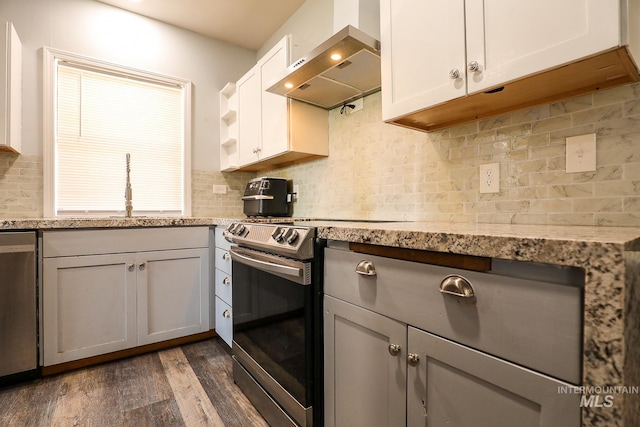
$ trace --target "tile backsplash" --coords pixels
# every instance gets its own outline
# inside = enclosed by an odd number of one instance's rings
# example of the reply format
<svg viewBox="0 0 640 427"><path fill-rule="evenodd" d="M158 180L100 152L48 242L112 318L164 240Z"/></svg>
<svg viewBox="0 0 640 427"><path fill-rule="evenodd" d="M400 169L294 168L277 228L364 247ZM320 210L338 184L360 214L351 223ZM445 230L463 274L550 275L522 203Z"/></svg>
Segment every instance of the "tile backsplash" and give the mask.
<svg viewBox="0 0 640 427"><path fill-rule="evenodd" d="M330 111L330 154L328 158L272 170L268 174L292 179L300 189L294 215L324 218L342 218L536 224L640 226L640 84L633 84L487 119L432 133L423 133L383 123L381 119L381 92L365 97L363 110L344 116L336 109ZM591 133L597 134L597 171L566 174L565 169L565 137ZM495 194L479 194L479 164L500 162L500 192Z"/></svg>
<svg viewBox="0 0 640 427"><path fill-rule="evenodd" d="M338 108L329 112L330 157L258 173L292 179L299 189L294 216L345 219L413 220L496 223L640 226L640 84L633 84L487 119L432 133L419 132L383 123L381 119L381 92L365 97L363 110L347 115L341 115ZM6 217L42 217L42 157L0 153L0 215ZM256 173L227 173L195 170L192 174L192 203L194 216L243 217L241 197L245 185ZM565 137L590 133L597 134L597 171L585 173L565 173ZM500 162L500 192L495 194L479 194L479 164ZM226 186L227 194L213 194L213 184Z"/></svg>
<svg viewBox="0 0 640 427"><path fill-rule="evenodd" d="M243 195L246 183L251 179L255 177L255 173L247 172L237 172L229 173L214 171L192 171L192 215L196 217L223 217L227 218L240 217L244 217L243 210L243 203L241 199ZM213 185L222 185L227 187L227 194L213 194Z"/></svg>
<svg viewBox="0 0 640 427"><path fill-rule="evenodd" d="M27 156L4 152L0 152L0 216L14 218L38 218L43 216L43 164L41 156Z"/></svg>
<svg viewBox="0 0 640 427"><path fill-rule="evenodd" d="M0 218L41 218L43 214L43 159L39 156L28 156L5 152L0 152ZM227 173L193 170L192 175L192 216L243 217L242 211L243 207L241 199L246 182L256 175L252 173ZM213 194L213 185L225 185L227 189L227 194Z"/></svg>

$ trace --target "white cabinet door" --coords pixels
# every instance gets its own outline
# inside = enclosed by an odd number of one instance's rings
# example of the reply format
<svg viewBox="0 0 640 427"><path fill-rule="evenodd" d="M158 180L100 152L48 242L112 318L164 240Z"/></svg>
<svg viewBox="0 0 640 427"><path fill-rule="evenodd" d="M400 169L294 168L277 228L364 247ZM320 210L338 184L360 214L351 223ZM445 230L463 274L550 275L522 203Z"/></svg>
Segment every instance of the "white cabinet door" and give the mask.
<svg viewBox="0 0 640 427"><path fill-rule="evenodd" d="M622 40L620 1L583 0L519 2L508 0L381 0L381 30L382 102L383 120L388 121L470 94L496 87L514 80L619 46ZM477 71L470 71L469 66L477 62ZM452 78L456 71L458 78Z"/></svg>
<svg viewBox="0 0 640 427"><path fill-rule="evenodd" d="M44 365L48 366L83 358L125 349L136 345L136 287L135 254L114 254L76 257L44 258L43 263L43 329Z"/></svg>
<svg viewBox="0 0 640 427"><path fill-rule="evenodd" d="M12 24L8 22L0 21L0 151L6 151L21 152L21 117L22 47L21 42Z"/></svg>
<svg viewBox="0 0 640 427"><path fill-rule="evenodd" d="M207 331L209 327L209 286L208 275L209 261L207 249L185 249L181 250L138 253L136 261L137 276L138 334L138 344L143 345Z"/></svg>
<svg viewBox="0 0 640 427"><path fill-rule="evenodd" d="M468 92L473 93L588 56L618 46L620 42L620 2L595 0L541 0L533 2L515 2L511 0L466 0L467 64L477 60L480 69L476 72L469 72L467 80Z"/></svg>
<svg viewBox="0 0 640 427"><path fill-rule="evenodd" d="M407 372L407 426L466 426L483 427L506 426L537 427L580 427L580 395L575 393L559 393L561 386L569 389L570 385L442 338L409 326L408 339L410 360Z"/></svg>
<svg viewBox="0 0 640 427"><path fill-rule="evenodd" d="M464 0L381 0L381 44L382 108L383 120L389 120L417 110L465 95L466 91L464 75L465 71L465 41ZM450 72L457 69L462 77L458 79L451 79Z"/></svg>
<svg viewBox="0 0 640 427"><path fill-rule="evenodd" d="M324 331L325 395L325 423L326 427L341 426L406 426L406 325L373 312L325 295ZM397 354L391 354L390 345L399 345Z"/></svg>
<svg viewBox="0 0 640 427"><path fill-rule="evenodd" d="M259 153L261 134L262 121L260 87L261 83L259 69L257 64L239 80L236 84L238 107L237 117L238 123L238 160L239 166L242 166L253 163L259 160Z"/></svg>
<svg viewBox="0 0 640 427"><path fill-rule="evenodd" d="M289 63L289 46L288 37L285 37L266 54L259 62L261 81L262 125L261 149L260 158L265 159L286 152L289 148L289 121L288 106L290 102L286 97L274 94L265 90L281 77Z"/></svg>

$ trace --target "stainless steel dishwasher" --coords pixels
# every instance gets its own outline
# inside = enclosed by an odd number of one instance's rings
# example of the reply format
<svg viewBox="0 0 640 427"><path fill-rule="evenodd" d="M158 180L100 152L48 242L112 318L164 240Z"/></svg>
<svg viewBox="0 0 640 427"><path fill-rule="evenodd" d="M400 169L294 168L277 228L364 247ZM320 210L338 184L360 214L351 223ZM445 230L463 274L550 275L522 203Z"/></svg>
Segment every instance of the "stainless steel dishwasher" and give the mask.
<svg viewBox="0 0 640 427"><path fill-rule="evenodd" d="M0 232L0 386L20 379L32 377L37 375L37 311L36 288L36 232Z"/></svg>

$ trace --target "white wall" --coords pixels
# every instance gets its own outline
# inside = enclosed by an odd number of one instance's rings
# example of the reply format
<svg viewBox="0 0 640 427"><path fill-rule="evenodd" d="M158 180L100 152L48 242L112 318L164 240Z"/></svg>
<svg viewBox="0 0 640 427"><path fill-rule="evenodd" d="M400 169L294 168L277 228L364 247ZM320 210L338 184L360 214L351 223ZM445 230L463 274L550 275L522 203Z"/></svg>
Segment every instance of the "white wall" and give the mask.
<svg viewBox="0 0 640 427"><path fill-rule="evenodd" d="M22 137L23 155L42 155L42 47L47 46L127 66L191 80L194 84L192 118L192 168L202 170L219 170L219 164L219 90L229 81L235 81L255 63L255 52L184 30L92 0L0 0L0 20L7 20L13 23L23 44Z"/></svg>
<svg viewBox="0 0 640 427"><path fill-rule="evenodd" d="M304 4L277 30L257 52L257 58L260 58L283 37L288 34L291 34L293 39L293 48L292 57L294 61L303 56L311 50L330 37L333 33L333 6L334 0L306 0Z"/></svg>

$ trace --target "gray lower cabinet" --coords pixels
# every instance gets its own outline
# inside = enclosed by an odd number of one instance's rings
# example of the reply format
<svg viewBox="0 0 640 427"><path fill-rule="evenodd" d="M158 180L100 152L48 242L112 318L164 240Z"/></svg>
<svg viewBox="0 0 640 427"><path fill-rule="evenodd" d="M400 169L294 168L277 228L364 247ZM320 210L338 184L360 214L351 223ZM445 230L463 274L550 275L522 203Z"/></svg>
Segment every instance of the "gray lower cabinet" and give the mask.
<svg viewBox="0 0 640 427"><path fill-rule="evenodd" d="M230 346L232 346L233 334L233 314L232 300L233 284L232 263L230 255L231 244L224 238L223 232L227 228L223 226L217 226L215 229L215 255L214 259L215 267L215 329L217 334Z"/></svg>
<svg viewBox="0 0 640 427"><path fill-rule="evenodd" d="M407 426L460 426L487 427L508 426L529 427L552 426L580 426L579 394L559 394L558 387L568 385L554 379L415 328L409 326L408 331Z"/></svg>
<svg viewBox="0 0 640 427"><path fill-rule="evenodd" d="M545 278L546 268L534 268L533 274L538 280L502 275L521 266L495 261L494 271L482 273L359 254L340 249L328 248L325 252L324 346L325 382L325 422L326 426L437 426L477 427L492 426L578 427L581 421L579 395L558 392L573 385L579 385L579 347L574 349L580 337L580 286L564 282L578 281L573 273L553 267L550 278ZM474 296L451 295L438 289L441 282L448 283L447 278L462 278L464 274L473 288ZM546 361L547 353L559 355L559 367ZM356 274L356 265L368 262L367 274Z"/></svg>
<svg viewBox="0 0 640 427"><path fill-rule="evenodd" d="M326 427L337 426L404 426L406 422L406 364L402 355L406 348L406 325L389 318L329 296L324 297L324 326L325 346L324 350L325 370L325 423ZM399 345L400 352L395 356L388 353L391 345Z"/></svg>
<svg viewBox="0 0 640 427"><path fill-rule="evenodd" d="M208 227L179 229L161 229L57 231L44 232L42 239L43 252L41 285L43 365L48 366L198 333L209 331L209 270Z"/></svg>

